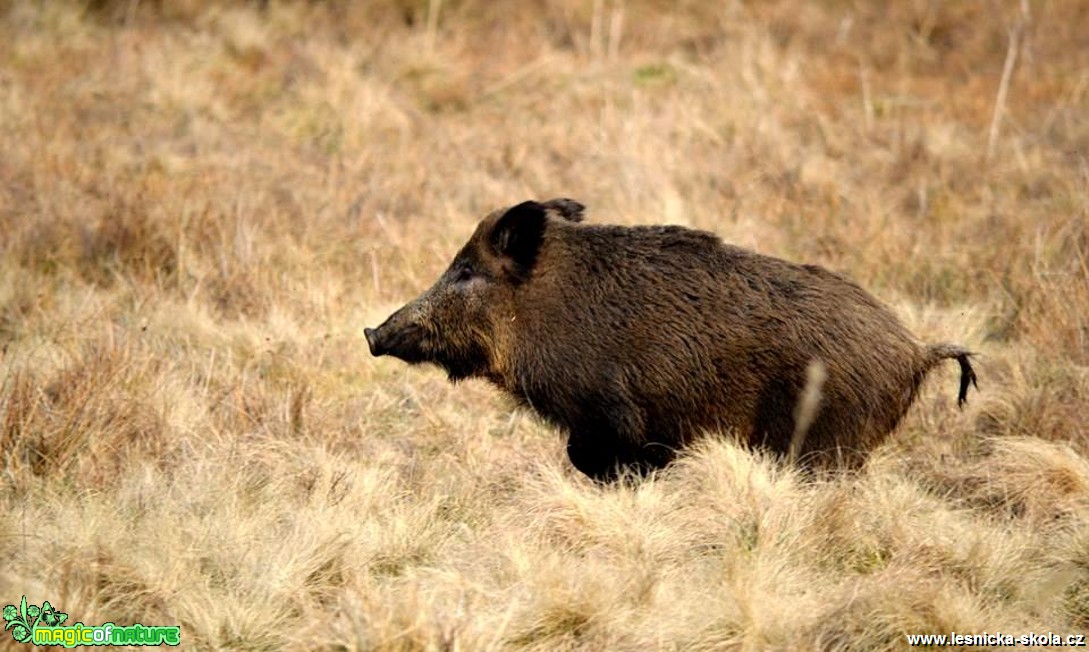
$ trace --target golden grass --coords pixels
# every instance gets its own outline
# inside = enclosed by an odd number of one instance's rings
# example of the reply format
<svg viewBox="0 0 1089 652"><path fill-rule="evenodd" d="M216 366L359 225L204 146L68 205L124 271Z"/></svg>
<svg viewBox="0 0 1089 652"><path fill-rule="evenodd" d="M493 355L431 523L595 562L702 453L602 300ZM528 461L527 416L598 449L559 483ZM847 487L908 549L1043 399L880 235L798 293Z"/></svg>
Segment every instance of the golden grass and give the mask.
<svg viewBox="0 0 1089 652"><path fill-rule="evenodd" d="M179 624L185 646L200 649L631 649L901 649L907 633L1086 632L1089 624L1089 177L1089 10L1081 2L865 3L532 2L514 7L476 1L365 3L98 2L0 3L0 547L0 602L48 600L84 623ZM525 198L578 197L598 222L691 224L760 251L843 270L888 302L923 339L960 341L977 351L981 391L958 413L953 368L937 373L898 432L858 475L816 480L724 441L707 442L657 477L636 486L596 487L569 468L558 436L478 382L450 386L439 371L370 358L360 332L429 284L484 212ZM1000 93L1013 32L1018 50Z"/></svg>

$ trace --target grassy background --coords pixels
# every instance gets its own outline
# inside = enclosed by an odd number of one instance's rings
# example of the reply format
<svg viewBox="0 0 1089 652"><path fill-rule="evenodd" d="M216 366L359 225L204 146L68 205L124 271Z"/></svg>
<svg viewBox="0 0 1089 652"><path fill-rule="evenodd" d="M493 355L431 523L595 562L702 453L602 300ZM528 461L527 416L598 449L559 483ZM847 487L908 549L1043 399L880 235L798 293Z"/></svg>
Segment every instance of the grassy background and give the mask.
<svg viewBox="0 0 1089 652"><path fill-rule="evenodd" d="M1089 5L1077 2L706 2L653 0L492 3L479 0L352 3L163 1L19 2L0 2L0 548L0 602L47 600L85 623L179 624L185 645L198 649L521 650L586 649L900 649L906 633L1089 631ZM686 223L763 252L844 271L887 302L922 339L960 341L977 351L981 390L962 413L955 409L956 365L935 374L901 428L858 476L804 483L789 469L724 442L710 442L638 488L598 488L569 468L560 438L478 381L451 386L440 371L370 358L361 334L432 282L484 212L499 206L556 195L578 198L598 223Z"/></svg>

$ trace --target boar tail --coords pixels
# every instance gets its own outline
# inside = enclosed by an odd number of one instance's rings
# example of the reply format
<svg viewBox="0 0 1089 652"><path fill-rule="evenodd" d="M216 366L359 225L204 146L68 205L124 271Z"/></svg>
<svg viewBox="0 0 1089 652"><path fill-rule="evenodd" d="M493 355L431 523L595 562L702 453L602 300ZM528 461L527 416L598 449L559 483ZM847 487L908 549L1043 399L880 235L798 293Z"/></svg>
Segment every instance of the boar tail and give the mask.
<svg viewBox="0 0 1089 652"><path fill-rule="evenodd" d="M929 368L945 359L956 359L960 365L961 373L958 401L958 406L962 406L966 401L969 385L975 386L978 392L977 377L969 361L969 357L975 354L960 346L949 344L937 344L927 347L927 360L926 367Z"/></svg>

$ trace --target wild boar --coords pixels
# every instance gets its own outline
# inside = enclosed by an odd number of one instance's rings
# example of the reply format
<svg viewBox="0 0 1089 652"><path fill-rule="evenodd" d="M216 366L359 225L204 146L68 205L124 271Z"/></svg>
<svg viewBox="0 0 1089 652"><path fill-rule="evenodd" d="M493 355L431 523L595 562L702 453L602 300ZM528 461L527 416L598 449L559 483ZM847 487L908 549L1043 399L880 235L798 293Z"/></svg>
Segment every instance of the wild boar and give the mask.
<svg viewBox="0 0 1089 652"><path fill-rule="evenodd" d="M474 377L485 378L568 434L567 453L575 468L598 481L612 481L627 468L637 474L666 466L685 445L707 432L732 433L742 441L793 458L806 467L855 467L895 428L911 404L926 373L943 359L957 359L961 371L958 405L965 401L969 384L977 383L966 348L949 344L925 345L916 340L885 306L847 278L814 265L796 264L726 244L712 233L675 226L602 226L582 224L585 206L568 198L527 202L487 215L435 285L365 334L372 355L391 355L410 363L430 362L443 367L453 381ZM806 392L811 398L807 410L797 407Z"/></svg>

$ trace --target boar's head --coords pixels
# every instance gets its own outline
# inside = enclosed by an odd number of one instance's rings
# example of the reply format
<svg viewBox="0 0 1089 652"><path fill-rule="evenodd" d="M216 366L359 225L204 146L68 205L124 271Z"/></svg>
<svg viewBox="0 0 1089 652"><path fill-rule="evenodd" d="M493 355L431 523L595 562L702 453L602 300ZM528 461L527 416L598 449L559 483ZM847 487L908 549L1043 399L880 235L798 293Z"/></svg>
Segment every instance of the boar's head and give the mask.
<svg viewBox="0 0 1089 652"><path fill-rule="evenodd" d="M555 199L542 203L528 201L506 210L495 211L483 219L470 239L457 254L448 268L431 288L393 314L378 327L364 329L372 356L391 355L410 363L430 362L443 367L453 381L474 376L489 376L495 372L515 309L517 289L531 278L549 220L557 217L574 222L582 221L584 206L570 199Z"/></svg>

